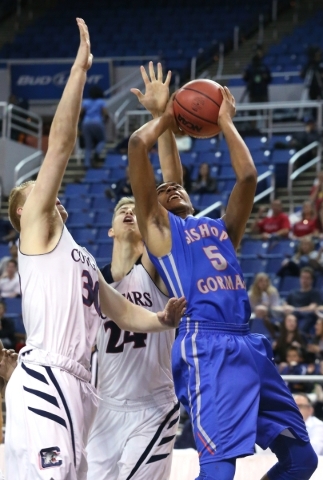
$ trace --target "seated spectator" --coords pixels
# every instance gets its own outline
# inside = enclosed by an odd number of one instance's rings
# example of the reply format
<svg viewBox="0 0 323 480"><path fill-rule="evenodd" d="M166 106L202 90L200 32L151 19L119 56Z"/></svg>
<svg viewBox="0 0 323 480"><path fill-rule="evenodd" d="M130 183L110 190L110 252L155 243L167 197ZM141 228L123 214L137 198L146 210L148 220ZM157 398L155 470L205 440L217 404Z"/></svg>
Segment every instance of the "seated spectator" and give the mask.
<svg viewBox="0 0 323 480"><path fill-rule="evenodd" d="M215 178L212 177L210 173L210 168L208 164L206 163L202 163L199 168L199 171L197 179L193 184L192 188L192 192L197 193L203 194L204 193L215 193L216 191L216 182Z"/></svg>
<svg viewBox="0 0 323 480"><path fill-rule="evenodd" d="M307 352L309 352L315 355L315 360L319 361L323 360L323 314L321 308L323 307L319 307L316 311L316 312L319 318L317 320L315 324L315 336L312 342L307 345Z"/></svg>
<svg viewBox="0 0 323 480"><path fill-rule="evenodd" d="M283 260L281 269L277 273L278 276L299 276L300 272L303 267L311 267L315 270L319 271L322 270L323 260L321 265L321 253L315 250L315 246L310 237L303 237L300 241L296 253L289 259L285 259Z"/></svg>
<svg viewBox="0 0 323 480"><path fill-rule="evenodd" d="M300 220L295 223L292 227L291 238L296 239L300 237L307 236L314 234L317 234L317 221L316 217L317 217L315 209L313 206L312 202L308 200L303 203Z"/></svg>
<svg viewBox="0 0 323 480"><path fill-rule="evenodd" d="M117 202L124 196L128 197L132 196L132 190L130 182L129 173L129 168L127 165L125 172L125 177L117 181L115 189L109 188L108 187L105 191L105 195L109 198L117 199L116 200Z"/></svg>
<svg viewBox="0 0 323 480"><path fill-rule="evenodd" d="M4 347L7 349L11 349L14 348L15 344L15 337L14 339L15 330L13 321L9 318L6 318L5 314L6 310L6 307L4 302L0 301L0 338Z"/></svg>
<svg viewBox="0 0 323 480"><path fill-rule="evenodd" d="M315 312L317 308L322 302L322 297L318 289L313 288L314 276L314 272L312 268L308 267L303 267L300 272L300 289L291 291L287 297L286 302L281 306L272 307L277 312L282 312L285 314L294 313L298 318L300 329L303 333L312 333L313 328L316 321L316 317Z"/></svg>
<svg viewBox="0 0 323 480"><path fill-rule="evenodd" d="M284 319L280 325L280 329L277 340L273 342L273 346L272 344L276 363L287 362L287 352L288 348L292 346L301 349L305 348L306 342L305 336L299 331L297 317L292 314L287 314Z"/></svg>
<svg viewBox="0 0 323 480"><path fill-rule="evenodd" d="M310 441L313 448L317 455L323 455L323 422L314 416L314 409L312 403L307 395L303 393L298 393L294 395L295 401L303 417Z"/></svg>
<svg viewBox="0 0 323 480"><path fill-rule="evenodd" d="M13 259L17 261L18 263L18 248L16 242L13 242L13 241L9 243L9 254L11 255L3 257L0 261L0 277L2 276L5 270L7 263L10 259Z"/></svg>
<svg viewBox="0 0 323 480"><path fill-rule="evenodd" d="M263 206L259 207L254 223L251 228L252 233L260 234L262 239L269 239L274 236L275 237L287 238L289 234L290 228L290 224L288 216L282 211L282 205L280 200L277 199L272 201L271 206L272 212L270 216L265 216L265 209Z"/></svg>
<svg viewBox="0 0 323 480"><path fill-rule="evenodd" d="M320 238L322 238L323 234L323 202L320 202L319 205L317 212L316 223L316 227L317 233Z"/></svg>
<svg viewBox="0 0 323 480"><path fill-rule="evenodd" d="M265 318L272 307L280 305L281 301L278 291L271 283L269 276L265 272L261 272L256 275L248 293L252 312L258 318Z"/></svg>
<svg viewBox="0 0 323 480"><path fill-rule="evenodd" d="M301 349L295 346L290 346L287 350L286 359L286 363L283 363L278 366L281 375L302 375L313 374L314 370L314 365L308 365L304 363L303 355ZM310 383L302 383L288 382L288 387L292 393L305 392L312 392L314 385Z"/></svg>
<svg viewBox="0 0 323 480"><path fill-rule="evenodd" d="M183 186L188 194L189 193L190 193L192 189L192 185L191 176L189 169L184 165L182 165L183 179Z"/></svg>
<svg viewBox="0 0 323 480"><path fill-rule="evenodd" d="M313 186L310 193L310 200L315 206L317 213L319 210L320 206L323 201L323 171L322 171L320 172L319 172L315 180L314 181Z"/></svg>
<svg viewBox="0 0 323 480"><path fill-rule="evenodd" d="M17 260L12 259L7 262L5 271L3 275L0 280L0 298L11 298L16 297L21 295L20 283L19 278L17 267Z"/></svg>
<svg viewBox="0 0 323 480"><path fill-rule="evenodd" d="M12 226L8 219L7 219L0 217L0 242L5 243L12 241L14 241L18 239L18 234Z"/></svg>

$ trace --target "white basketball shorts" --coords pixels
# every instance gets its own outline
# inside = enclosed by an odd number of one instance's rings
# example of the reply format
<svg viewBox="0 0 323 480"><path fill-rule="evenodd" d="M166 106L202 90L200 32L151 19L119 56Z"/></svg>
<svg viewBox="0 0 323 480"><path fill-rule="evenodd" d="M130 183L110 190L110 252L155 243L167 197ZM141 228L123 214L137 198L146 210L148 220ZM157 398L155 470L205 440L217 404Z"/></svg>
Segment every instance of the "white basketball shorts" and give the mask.
<svg viewBox="0 0 323 480"><path fill-rule="evenodd" d="M117 411L111 409L101 401L91 432L87 449L89 470L88 475L88 480L153 480L168 480L170 475L173 449L179 420L179 404L174 402L134 411Z"/></svg>
<svg viewBox="0 0 323 480"><path fill-rule="evenodd" d="M79 364L68 358L53 354L46 354L46 359L50 365L40 365L32 362L44 360L44 352L40 350L35 350L28 352L24 352L19 357L19 362L8 383L6 391L6 398L7 418L5 444L6 478L12 480L87 480L87 464L85 448L87 443L89 431L92 425L97 408L98 400L94 389L89 383L90 374Z"/></svg>

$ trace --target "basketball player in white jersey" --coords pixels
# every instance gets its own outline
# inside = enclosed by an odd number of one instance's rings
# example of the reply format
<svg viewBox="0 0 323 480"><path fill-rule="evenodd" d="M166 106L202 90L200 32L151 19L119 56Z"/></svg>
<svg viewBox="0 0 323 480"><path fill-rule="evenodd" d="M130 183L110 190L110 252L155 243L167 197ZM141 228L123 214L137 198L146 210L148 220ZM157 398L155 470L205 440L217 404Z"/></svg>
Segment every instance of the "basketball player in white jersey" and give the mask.
<svg viewBox="0 0 323 480"><path fill-rule="evenodd" d="M21 283L23 319L27 335L26 346L20 351L17 365L7 385L6 398L7 407L6 458L7 478L11 480L86 480L87 466L85 447L97 405L95 390L89 383L90 377L89 367L91 351L100 323L101 311L116 321L121 328L137 331L162 331L177 320L182 303L168 305L164 312L154 314L129 302L108 285L99 274L94 258L83 248L76 243L64 225L68 214L57 198L62 178L76 139L78 119L87 72L92 63L88 30L83 20L77 19L80 35L80 46L51 127L48 150L36 181L25 184L12 190L9 201L9 217L15 229L20 232L19 255L19 270Z"/></svg>
<svg viewBox="0 0 323 480"><path fill-rule="evenodd" d="M141 480L167 480L170 475L173 447L179 420L179 405L174 392L170 361L171 350L175 335L175 331L147 334L134 334L128 331L124 332L108 317L99 330L97 341L98 370L96 375L100 400L98 411L93 424L87 449L89 466L88 480L124 480L128 479ZM109 235L113 240L112 262L101 270L107 282L132 302L153 311L163 309L168 299L168 292L149 259L141 238L137 223L133 198L123 197L116 206ZM164 84L161 63L157 67L158 74L156 80L152 61L149 65L150 81L144 67L140 67L146 88L145 96L135 89L139 101L155 116L163 114L169 95L170 71ZM169 131L159 139L158 148L164 181L182 182L182 170L173 133Z"/></svg>

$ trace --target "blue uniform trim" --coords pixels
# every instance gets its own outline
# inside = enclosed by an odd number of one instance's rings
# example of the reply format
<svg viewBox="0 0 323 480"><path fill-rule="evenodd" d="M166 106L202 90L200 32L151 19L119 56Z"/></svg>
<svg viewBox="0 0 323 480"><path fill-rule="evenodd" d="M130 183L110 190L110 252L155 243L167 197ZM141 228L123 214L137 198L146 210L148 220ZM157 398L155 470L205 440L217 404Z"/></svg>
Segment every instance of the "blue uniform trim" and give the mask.
<svg viewBox="0 0 323 480"><path fill-rule="evenodd" d="M50 395L38 390L31 389L27 387L23 386L23 389L28 392L37 396L52 404L57 407L60 408L56 398L54 396Z"/></svg>
<svg viewBox="0 0 323 480"><path fill-rule="evenodd" d="M198 331L201 332L208 331L212 332L216 331L218 333L227 333L237 335L246 335L250 334L249 324L237 324L211 323L211 322L207 324L203 322L200 322L197 320L194 321L189 319L187 320L183 318L179 326L179 330L181 333L186 332L194 332L196 327L195 328L195 324L198 323Z"/></svg>
<svg viewBox="0 0 323 480"><path fill-rule="evenodd" d="M36 409L31 407L28 407L29 410L36 414L49 419L67 428L67 427L66 423L64 419L56 415L46 411L40 409Z"/></svg>
<svg viewBox="0 0 323 480"><path fill-rule="evenodd" d="M49 377L53 383L62 401L69 422L72 445L73 450L74 464L76 467L76 456L75 445L74 430L71 416L66 400L60 387L50 367L46 366L45 368L47 372Z"/></svg>
<svg viewBox="0 0 323 480"><path fill-rule="evenodd" d="M48 382L45 376L40 373L29 368L22 362L21 365L21 367L25 370L27 374L40 381L44 383L48 384Z"/></svg>

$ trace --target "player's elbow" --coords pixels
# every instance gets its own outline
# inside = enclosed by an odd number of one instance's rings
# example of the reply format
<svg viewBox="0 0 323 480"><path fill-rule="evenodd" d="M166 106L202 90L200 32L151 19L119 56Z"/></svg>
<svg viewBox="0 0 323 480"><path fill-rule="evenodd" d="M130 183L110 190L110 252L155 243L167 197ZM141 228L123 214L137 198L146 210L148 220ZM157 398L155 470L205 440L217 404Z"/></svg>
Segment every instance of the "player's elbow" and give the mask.
<svg viewBox="0 0 323 480"><path fill-rule="evenodd" d="M139 131L137 129L130 137L128 146L130 151L130 149L141 150L145 150L146 148L146 144L143 137Z"/></svg>
<svg viewBox="0 0 323 480"><path fill-rule="evenodd" d="M243 172L241 174L238 179L238 181L245 184L249 187L255 187L257 184L257 172L256 168L252 165L248 166L250 167L245 168Z"/></svg>

